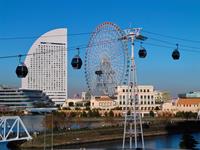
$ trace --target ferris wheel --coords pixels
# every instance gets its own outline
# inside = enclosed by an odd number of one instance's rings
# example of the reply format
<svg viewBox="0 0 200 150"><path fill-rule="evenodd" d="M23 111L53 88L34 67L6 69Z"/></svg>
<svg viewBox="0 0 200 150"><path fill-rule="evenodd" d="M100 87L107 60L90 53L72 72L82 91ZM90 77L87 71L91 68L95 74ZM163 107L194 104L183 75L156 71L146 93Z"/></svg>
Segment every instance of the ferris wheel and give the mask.
<svg viewBox="0 0 200 150"><path fill-rule="evenodd" d="M115 92L117 86L121 84L126 84L128 79L129 65L127 40L121 40L122 37L124 37L125 33L116 25L110 22L105 22L101 24L100 24L92 34L86 51L85 60L85 72L86 82L90 93L94 96L98 96L102 95L113 96Z"/></svg>

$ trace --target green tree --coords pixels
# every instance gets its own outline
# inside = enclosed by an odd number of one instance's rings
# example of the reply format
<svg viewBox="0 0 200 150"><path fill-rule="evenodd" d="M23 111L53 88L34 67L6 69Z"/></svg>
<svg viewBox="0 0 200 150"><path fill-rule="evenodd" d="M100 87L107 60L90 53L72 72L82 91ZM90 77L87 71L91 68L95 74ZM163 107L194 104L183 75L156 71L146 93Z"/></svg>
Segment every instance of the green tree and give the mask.
<svg viewBox="0 0 200 150"><path fill-rule="evenodd" d="M81 114L81 117L87 117L87 114L84 110Z"/></svg>
<svg viewBox="0 0 200 150"><path fill-rule="evenodd" d="M151 117L154 117L155 115L153 111L151 110L149 113L150 118Z"/></svg>
<svg viewBox="0 0 200 150"><path fill-rule="evenodd" d="M88 112L87 116L89 117L93 117L93 113L92 110L88 110Z"/></svg>
<svg viewBox="0 0 200 150"><path fill-rule="evenodd" d="M183 112L177 112L175 116L178 117L183 118L184 114L183 116Z"/></svg>
<svg viewBox="0 0 200 150"><path fill-rule="evenodd" d="M122 116L119 112L117 117L122 117Z"/></svg>
<svg viewBox="0 0 200 150"><path fill-rule="evenodd" d="M75 109L76 110L80 110L80 108L76 106Z"/></svg>
<svg viewBox="0 0 200 150"><path fill-rule="evenodd" d="M69 120L65 113L61 112L54 112L50 114L46 114L43 120L43 126L47 128L48 129L52 129L52 127L56 130L62 129L64 127L62 126L67 126L67 125L69 122Z"/></svg>
<svg viewBox="0 0 200 150"><path fill-rule="evenodd" d="M177 112L175 116L177 117L189 119L190 118L196 118L197 114L198 113L194 113L190 111L191 112L185 112L181 111L183 112Z"/></svg>
<svg viewBox="0 0 200 150"><path fill-rule="evenodd" d="M194 138L193 136L188 133L185 133L182 135L181 142L179 143L179 147L182 149L195 149L195 148L198 143Z"/></svg>
<svg viewBox="0 0 200 150"><path fill-rule="evenodd" d="M99 112L99 111L94 109L93 112L93 117L100 117L101 116Z"/></svg>
<svg viewBox="0 0 200 150"><path fill-rule="evenodd" d="M110 116L108 117L114 117L114 114L112 110L110 110L108 115Z"/></svg>
<svg viewBox="0 0 200 150"><path fill-rule="evenodd" d="M74 112L70 112L70 117L76 117L77 114Z"/></svg>
<svg viewBox="0 0 200 150"><path fill-rule="evenodd" d="M122 110L122 107L118 107L120 106L116 107L112 110Z"/></svg>
<svg viewBox="0 0 200 150"><path fill-rule="evenodd" d="M107 111L105 111L104 116L107 117L108 115Z"/></svg>
<svg viewBox="0 0 200 150"><path fill-rule="evenodd" d="M68 106L69 105L71 107L75 106L74 105L74 103L73 102L69 102Z"/></svg>
<svg viewBox="0 0 200 150"><path fill-rule="evenodd" d="M71 110L70 107L63 107L62 110Z"/></svg>
<svg viewBox="0 0 200 150"><path fill-rule="evenodd" d="M89 101L85 103L86 108L87 107L90 107L90 101Z"/></svg>

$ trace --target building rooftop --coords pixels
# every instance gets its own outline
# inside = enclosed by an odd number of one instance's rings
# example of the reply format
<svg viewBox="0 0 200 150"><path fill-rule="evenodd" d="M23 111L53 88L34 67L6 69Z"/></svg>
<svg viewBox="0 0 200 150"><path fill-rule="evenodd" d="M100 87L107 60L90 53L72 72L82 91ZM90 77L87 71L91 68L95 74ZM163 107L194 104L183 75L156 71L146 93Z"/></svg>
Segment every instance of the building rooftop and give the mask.
<svg viewBox="0 0 200 150"><path fill-rule="evenodd" d="M99 97L95 97L96 100L101 101L113 101L113 99L108 96L101 96Z"/></svg>
<svg viewBox="0 0 200 150"><path fill-rule="evenodd" d="M180 98L179 100L178 98L177 104L180 105L187 105L196 104L200 104L200 98L194 98L196 99L192 98Z"/></svg>

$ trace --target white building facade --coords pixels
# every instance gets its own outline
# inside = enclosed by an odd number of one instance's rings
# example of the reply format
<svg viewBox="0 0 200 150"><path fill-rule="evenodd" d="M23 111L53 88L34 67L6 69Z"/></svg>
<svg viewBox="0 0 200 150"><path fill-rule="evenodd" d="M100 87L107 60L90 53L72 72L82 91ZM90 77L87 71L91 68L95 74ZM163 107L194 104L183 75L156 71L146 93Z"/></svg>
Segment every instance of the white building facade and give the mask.
<svg viewBox="0 0 200 150"><path fill-rule="evenodd" d="M67 29L65 28L62 28L58 29L52 30L44 34L36 40L30 49L28 53L28 55L25 60L25 64L28 68L28 73L27 77L22 79L22 88L25 89L32 89L41 90L46 93L53 102L57 105L62 105L67 97Z"/></svg>
<svg viewBox="0 0 200 150"><path fill-rule="evenodd" d="M138 105L139 109L143 114L148 113L150 112L148 111L154 110L158 105L158 107L160 106L155 103L155 96L157 93L154 89L154 87L150 85L138 85L137 89L138 91ZM117 99L118 107L120 107L124 110L126 106L126 102L130 97L128 90L132 91L131 90L130 88L129 90L127 85L122 85L124 86L118 86L117 89Z"/></svg>

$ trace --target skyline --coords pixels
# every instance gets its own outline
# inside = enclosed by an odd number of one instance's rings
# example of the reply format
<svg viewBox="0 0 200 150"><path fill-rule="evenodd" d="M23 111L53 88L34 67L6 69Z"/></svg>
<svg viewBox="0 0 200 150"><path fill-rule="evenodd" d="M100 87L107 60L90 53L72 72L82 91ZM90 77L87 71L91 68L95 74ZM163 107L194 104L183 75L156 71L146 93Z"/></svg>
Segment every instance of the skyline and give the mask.
<svg viewBox="0 0 200 150"><path fill-rule="evenodd" d="M188 45L191 47L200 47L200 42L189 42L185 40L179 40L160 36L146 32L145 31L178 37L185 39L195 40L199 41L200 30L197 29L200 24L198 17L200 13L199 7L200 2L196 1L192 3L186 1L167 1L163 2L157 1L151 2L143 0L139 2L135 1L123 1L105 0L96 2L76 0L78 1L67 1L61 0L55 3L55 1L24 1L10 0L6 1L2 0L0 7L0 38L15 37L31 37L36 36L36 38L12 40L6 40L0 39L0 56L14 55L27 53L34 41L41 35L53 29L67 27L69 34L88 32L93 32L98 25L106 21L113 22L123 29L130 27L141 27L145 30L141 33L149 38L146 43L151 43L164 46L165 45L175 48L167 48L149 45L144 43L143 45L147 50L147 59L139 59L137 54L140 44L136 42L135 52L137 69L138 84L152 85L159 90L166 90L175 95L182 92L187 92L200 89L198 82L198 78L200 74L198 67L200 51L196 53L191 51L183 51L182 45ZM78 70L73 70L70 64L72 57L76 55L76 51L68 51L68 79L69 95L72 96L77 93L86 89L86 83L84 77L84 69ZM0 59L0 67L4 70L0 75L0 84L19 86L20 81L15 74L15 69L18 64L18 58L12 58L8 59ZM71 47L88 43L90 37L88 34L79 36L68 36L68 47ZM176 48L175 43L179 43L181 58L177 61L172 60L171 55L172 51ZM174 45L157 41L152 39L157 39L173 43ZM84 61L85 49L81 49L81 56ZM190 50L198 50L196 49L186 48Z"/></svg>

